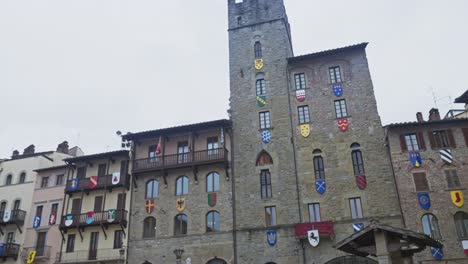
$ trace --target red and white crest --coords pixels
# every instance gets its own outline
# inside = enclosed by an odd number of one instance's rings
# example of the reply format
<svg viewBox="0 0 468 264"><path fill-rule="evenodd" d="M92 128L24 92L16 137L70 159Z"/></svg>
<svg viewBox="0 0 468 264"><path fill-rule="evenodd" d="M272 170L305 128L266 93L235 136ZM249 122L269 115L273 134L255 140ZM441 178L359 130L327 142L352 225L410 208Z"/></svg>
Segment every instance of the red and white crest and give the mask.
<svg viewBox="0 0 468 264"><path fill-rule="evenodd" d="M343 132L347 131L349 127L349 122L347 118L341 118L339 119L338 120L338 125L339 129Z"/></svg>
<svg viewBox="0 0 468 264"><path fill-rule="evenodd" d="M91 176L89 182L89 187L91 188L95 188L97 186L98 182L98 176Z"/></svg>
<svg viewBox="0 0 468 264"><path fill-rule="evenodd" d="M364 175L357 175L356 178L356 183L359 189L363 190L367 187L367 183L366 176Z"/></svg>
<svg viewBox="0 0 468 264"><path fill-rule="evenodd" d="M303 89L299 90L296 90L296 97L297 101L302 102L304 102L306 97L305 92L305 90Z"/></svg>
<svg viewBox="0 0 468 264"><path fill-rule="evenodd" d="M149 215L150 214L153 212L154 206L154 200L152 199L147 199L146 202L146 211Z"/></svg>
<svg viewBox="0 0 468 264"><path fill-rule="evenodd" d="M115 185L119 184L120 180L120 172L114 172L112 175L112 184Z"/></svg>

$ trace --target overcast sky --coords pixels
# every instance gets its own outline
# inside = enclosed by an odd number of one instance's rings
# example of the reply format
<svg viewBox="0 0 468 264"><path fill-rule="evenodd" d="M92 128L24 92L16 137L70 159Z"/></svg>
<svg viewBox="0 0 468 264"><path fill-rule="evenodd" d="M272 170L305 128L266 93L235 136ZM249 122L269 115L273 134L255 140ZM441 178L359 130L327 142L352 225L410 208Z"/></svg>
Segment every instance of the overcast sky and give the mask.
<svg viewBox="0 0 468 264"><path fill-rule="evenodd" d="M35 144L37 152L54 149L58 143L67 140L71 146L78 145L88 154L117 149L120 141L114 131L138 131L223 118L227 118L229 90L227 27L227 0L134 0L130 1L112 0L38 0L32 1L0 0L0 158L9 157L14 149L22 151L30 144ZM468 52L468 0L387 0L342 0L328 1L306 0L285 0L292 29L294 50L297 55L364 42L370 42L367 51L379 109L383 124L414 120L416 111L422 111L426 117L430 108L434 106L433 91L442 115L449 109L464 107L450 103L468 88L467 70Z"/></svg>

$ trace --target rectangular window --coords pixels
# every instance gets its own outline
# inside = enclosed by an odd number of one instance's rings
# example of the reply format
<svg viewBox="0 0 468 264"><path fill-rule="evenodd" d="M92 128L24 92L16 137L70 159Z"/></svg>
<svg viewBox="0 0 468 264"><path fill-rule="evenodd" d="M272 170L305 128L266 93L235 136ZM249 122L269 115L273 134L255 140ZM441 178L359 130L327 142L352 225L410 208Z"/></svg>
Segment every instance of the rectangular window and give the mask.
<svg viewBox="0 0 468 264"><path fill-rule="evenodd" d="M350 198L349 201L350 205L351 215L352 219L358 219L363 217L362 206L361 202L361 198Z"/></svg>
<svg viewBox="0 0 468 264"><path fill-rule="evenodd" d="M186 141L182 142L178 142L177 150L178 156L178 163L186 163L188 162L189 154L188 156L189 151L188 142Z"/></svg>
<svg viewBox="0 0 468 264"><path fill-rule="evenodd" d="M61 175L57 175L56 178L56 186L63 185L64 181L64 176L62 173Z"/></svg>
<svg viewBox="0 0 468 264"><path fill-rule="evenodd" d="M309 209L309 218L310 222L319 222L321 221L320 210L320 204L318 203L312 203L308 205Z"/></svg>
<svg viewBox="0 0 468 264"><path fill-rule="evenodd" d="M270 118L270 112L266 111L268 112L261 112L259 113L260 129L266 129L271 127Z"/></svg>
<svg viewBox="0 0 468 264"><path fill-rule="evenodd" d="M55 214L57 217L58 208L59 204L57 203L53 203L51 206L51 214Z"/></svg>
<svg viewBox="0 0 468 264"><path fill-rule="evenodd" d="M149 146L148 151L148 158L152 158L156 157L156 150L157 146L155 145L151 145L153 146Z"/></svg>
<svg viewBox="0 0 468 264"><path fill-rule="evenodd" d="M211 137L207 139L207 145L208 155L214 155L218 154L219 145L218 142L218 137Z"/></svg>
<svg viewBox="0 0 468 264"><path fill-rule="evenodd" d="M448 139L447 131L443 130L439 130L441 131L433 131L433 135L434 141L436 148L450 148L449 137Z"/></svg>
<svg viewBox="0 0 468 264"><path fill-rule="evenodd" d="M69 233L66 247L66 251L67 253L71 252L74 252L75 242L75 234L70 234Z"/></svg>
<svg viewBox="0 0 468 264"><path fill-rule="evenodd" d="M78 167L77 172L77 178L80 179L84 179L86 176L86 166L81 166L83 167Z"/></svg>
<svg viewBox="0 0 468 264"><path fill-rule="evenodd" d="M346 117L348 116L346 104L346 100L342 99L343 100L338 100L334 101L335 105L336 117L339 118Z"/></svg>
<svg viewBox="0 0 468 264"><path fill-rule="evenodd" d="M258 79L256 82L256 90L257 96L264 95L266 94L266 83L264 79Z"/></svg>
<svg viewBox="0 0 468 264"><path fill-rule="evenodd" d="M12 244L10 243L13 243L14 239L14 232L10 232L7 234L6 243Z"/></svg>
<svg viewBox="0 0 468 264"><path fill-rule="evenodd" d="M36 209L36 215L34 216L37 216L41 218L42 220L43 205L39 205L41 206L37 206Z"/></svg>
<svg viewBox="0 0 468 264"><path fill-rule="evenodd" d="M408 152L409 151L419 151L420 149L418 142L417 135L415 134L406 134L405 136L405 140Z"/></svg>
<svg viewBox="0 0 468 264"><path fill-rule="evenodd" d="M270 170L262 170L260 175L261 181L261 198L271 198L272 196L271 176L271 175L269 171Z"/></svg>
<svg viewBox="0 0 468 264"><path fill-rule="evenodd" d="M42 177L41 182L41 188L45 188L48 187L49 177Z"/></svg>
<svg viewBox="0 0 468 264"><path fill-rule="evenodd" d="M309 110L308 106L300 106L299 108L298 106L298 110L299 124L311 123L310 122L310 117Z"/></svg>
<svg viewBox="0 0 468 264"><path fill-rule="evenodd" d="M294 75L295 83L296 90L306 89L305 73L299 73Z"/></svg>
<svg viewBox="0 0 468 264"><path fill-rule="evenodd" d="M340 67L338 66L334 66L336 67L330 67L329 70L330 82L333 83L341 83L342 81Z"/></svg>
<svg viewBox="0 0 468 264"><path fill-rule="evenodd" d="M313 158L314 166L315 179L317 180L320 179L325 179L325 175L324 164L322 156L317 156Z"/></svg>
<svg viewBox="0 0 468 264"><path fill-rule="evenodd" d="M96 176L100 177L105 176L107 172L106 169L107 171L107 164L103 163L105 164L99 164L98 167L98 175Z"/></svg>
<svg viewBox="0 0 468 264"><path fill-rule="evenodd" d="M426 178L426 174L423 172L419 173L414 173L413 176L415 187L416 192L424 191L428 191L429 190L429 186Z"/></svg>
<svg viewBox="0 0 468 264"><path fill-rule="evenodd" d="M265 207L265 220L266 226L273 226L277 224L276 217L276 207L274 206L268 206L270 207Z"/></svg>
<svg viewBox="0 0 468 264"><path fill-rule="evenodd" d="M123 237L124 235L122 230L116 230L114 234L114 249L118 249L122 248L123 244Z"/></svg>
<svg viewBox="0 0 468 264"><path fill-rule="evenodd" d="M447 183L449 189L457 188L461 187L460 181L457 172L457 170L453 169L449 170L446 170L445 172Z"/></svg>

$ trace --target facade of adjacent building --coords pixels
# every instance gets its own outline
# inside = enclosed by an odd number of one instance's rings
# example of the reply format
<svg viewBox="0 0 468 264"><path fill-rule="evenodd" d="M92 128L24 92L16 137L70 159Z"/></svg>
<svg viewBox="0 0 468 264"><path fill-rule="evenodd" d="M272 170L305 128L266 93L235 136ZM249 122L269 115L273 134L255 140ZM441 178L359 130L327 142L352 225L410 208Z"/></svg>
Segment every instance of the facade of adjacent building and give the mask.
<svg viewBox="0 0 468 264"><path fill-rule="evenodd" d="M437 109L430 109L429 120L425 121L421 113L417 113L417 122L389 124L386 128L386 136L395 173L395 178L399 193L403 215L408 229L424 233L442 242L444 246L442 260L446 263L468 263L468 258L463 249L468 247L468 207L465 203L466 190L468 186L468 170L466 166L468 154L468 119L459 118L441 119ZM418 263L432 263L436 261L429 248L415 257Z"/></svg>
<svg viewBox="0 0 468 264"><path fill-rule="evenodd" d="M59 228L62 238L61 246L55 263L125 263L128 232L128 226L130 199L129 193L131 178L128 172L129 153L126 149L118 151L109 152L64 159L68 165L66 186L62 210L60 214L60 223Z"/></svg>
<svg viewBox="0 0 468 264"><path fill-rule="evenodd" d="M123 140L132 141L132 172L135 184L132 193L129 247L129 258L132 263L175 263L176 259L196 263L233 263L233 219L232 204L233 198L231 169L230 167L231 125L229 120L217 120L209 122L136 133L126 135Z"/></svg>

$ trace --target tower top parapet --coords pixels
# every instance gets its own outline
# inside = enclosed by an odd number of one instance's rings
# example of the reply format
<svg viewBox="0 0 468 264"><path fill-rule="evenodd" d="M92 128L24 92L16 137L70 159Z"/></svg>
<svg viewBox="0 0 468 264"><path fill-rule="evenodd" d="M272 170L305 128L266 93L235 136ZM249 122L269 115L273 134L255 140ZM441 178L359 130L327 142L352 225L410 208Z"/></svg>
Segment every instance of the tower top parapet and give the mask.
<svg viewBox="0 0 468 264"><path fill-rule="evenodd" d="M263 23L275 20L283 19L287 20L286 12L283 0L228 0L229 29L233 29L248 26L252 26L256 24Z"/></svg>

